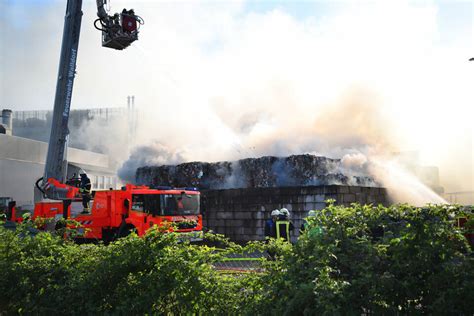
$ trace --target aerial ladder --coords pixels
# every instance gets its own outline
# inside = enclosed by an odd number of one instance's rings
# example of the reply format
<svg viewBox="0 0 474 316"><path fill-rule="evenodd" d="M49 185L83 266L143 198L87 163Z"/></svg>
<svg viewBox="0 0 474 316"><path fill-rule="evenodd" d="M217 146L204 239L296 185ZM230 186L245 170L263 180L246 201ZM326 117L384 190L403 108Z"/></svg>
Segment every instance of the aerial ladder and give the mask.
<svg viewBox="0 0 474 316"><path fill-rule="evenodd" d="M68 126L74 81L75 77L82 16L82 0L68 0L66 10L57 82L51 130L47 155L43 177L36 182L36 188L41 194L35 193L43 199L60 200L67 204L73 199L79 196L79 188L66 183L67 171L67 150L69 130ZM118 50L122 50L138 39L139 28L144 21L131 10L124 9L119 13L109 16L105 8L107 0L97 0L97 18L93 24L102 34L102 46ZM67 217L66 210L63 217Z"/></svg>
<svg viewBox="0 0 474 316"><path fill-rule="evenodd" d="M56 229L63 225L68 225L79 232L82 240L87 241L102 240L106 242L125 236L134 230L141 237L154 226L163 227L169 232L180 233L180 238L195 241L202 240L202 216L200 212L200 192L195 188L150 187L128 184L119 190L97 190L93 192L93 202L90 211L78 213L77 208L84 200L76 181L67 181L67 163L68 125L77 57L82 14L82 0L68 0L65 19L50 138L43 178L36 180L35 205L32 219L41 218L54 220L50 222ZM97 0L97 18L93 25L102 33L102 46L118 50L122 50L138 39L139 28L144 21L131 10L124 10L111 16L105 10L106 0ZM67 220L69 216L80 225L59 223L60 218ZM23 221L16 217L16 222ZM41 228L54 229L50 226Z"/></svg>

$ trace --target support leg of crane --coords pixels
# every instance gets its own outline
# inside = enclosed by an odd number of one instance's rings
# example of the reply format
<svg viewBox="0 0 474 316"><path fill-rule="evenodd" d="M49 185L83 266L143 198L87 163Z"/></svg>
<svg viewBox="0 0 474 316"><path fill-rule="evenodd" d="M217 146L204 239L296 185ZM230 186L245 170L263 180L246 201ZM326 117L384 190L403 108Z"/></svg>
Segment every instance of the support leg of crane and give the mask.
<svg viewBox="0 0 474 316"><path fill-rule="evenodd" d="M70 200L63 200L63 219L66 220L68 219L69 207L70 206L72 201Z"/></svg>

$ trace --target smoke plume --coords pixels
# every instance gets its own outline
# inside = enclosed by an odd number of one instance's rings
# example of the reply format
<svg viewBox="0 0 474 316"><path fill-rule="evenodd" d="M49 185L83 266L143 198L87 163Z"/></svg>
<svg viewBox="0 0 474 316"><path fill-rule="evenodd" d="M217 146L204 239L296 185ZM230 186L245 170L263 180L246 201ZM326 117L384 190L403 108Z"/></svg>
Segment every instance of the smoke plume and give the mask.
<svg viewBox="0 0 474 316"><path fill-rule="evenodd" d="M83 25L78 55L78 71L72 103L73 108L116 106L124 105L127 95L135 95L139 113L131 135L126 118L105 124L93 121L82 132L88 148L109 153L121 166L119 174L126 181L132 180L135 167L154 164L169 164L185 161L231 161L249 157L280 156L309 153L342 159L345 172L366 172L391 189L394 201L437 202L441 201L415 177L413 170L398 162L393 153L418 150L420 165L439 166L441 185L448 191L474 190L474 163L472 117L474 70L467 64L466 56L472 54L471 16L464 25L460 14L457 32L441 27L452 22L440 13L441 4L430 3L416 4L404 1L326 6L318 2L308 16L293 12L286 4L261 11L244 2L172 2L112 0L112 11L132 6L145 20L138 42L120 53L100 48L100 35L92 26L95 10L93 1L84 3ZM2 6L0 23L2 40L0 64L2 71L0 101L17 109L28 106L52 108L61 34L59 23L64 19L65 3L53 1L32 11L22 2ZM470 6L459 3L449 8L459 13L471 12ZM23 19L13 19L15 12L22 12ZM42 16L42 23L32 23L38 16Z"/></svg>
<svg viewBox="0 0 474 316"><path fill-rule="evenodd" d="M151 143L153 144L139 146L132 152L130 156L122 165L118 170L118 174L120 178L128 182L135 182L135 175L137 168L144 166L170 164L177 164L185 161L179 152L170 151L167 147L157 142Z"/></svg>

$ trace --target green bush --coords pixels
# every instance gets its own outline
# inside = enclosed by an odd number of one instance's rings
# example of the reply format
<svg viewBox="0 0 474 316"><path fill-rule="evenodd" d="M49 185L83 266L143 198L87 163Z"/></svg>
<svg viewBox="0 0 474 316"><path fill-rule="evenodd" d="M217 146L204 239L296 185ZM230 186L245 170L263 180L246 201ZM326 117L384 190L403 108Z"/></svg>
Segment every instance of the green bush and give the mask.
<svg viewBox="0 0 474 316"><path fill-rule="evenodd" d="M238 278L222 275L213 269L212 263L221 259L228 252L217 252L211 247L193 245L179 242L174 234L165 234L156 230L149 233L143 238L132 235L105 246L101 244L78 245L48 233L40 233L34 237L26 237L21 228L16 232L0 229L0 300L0 313L52 314L95 314L99 313L138 314L179 314L212 312L214 314L226 314L230 311L239 311L235 303L241 301L239 284L247 282L248 277ZM244 248L230 244L232 251L244 251Z"/></svg>
<svg viewBox="0 0 474 316"><path fill-rule="evenodd" d="M278 239L266 243L254 242L242 247L213 234L206 236L225 250L219 251L214 247L179 242L174 234L166 234L154 229L141 239L133 234L108 245L98 244L79 245L52 234L41 232L34 237L28 234L26 225L20 225L16 232L0 228L0 314L148 314L285 315L438 314L472 315L474 311L474 258L461 229L455 225L455 218L463 212L460 207L432 206L416 208L407 205L395 206L389 208L355 205L349 207L330 205L311 221L308 228L294 246ZM262 259L262 270L258 273L229 275L219 273L212 265L230 253L244 253L253 251L267 251L273 255L273 260ZM464 215L472 221L472 212Z"/></svg>
<svg viewBox="0 0 474 316"><path fill-rule="evenodd" d="M400 205L387 208L382 206L376 207L354 204L350 207L336 206L331 204L318 216L312 219L308 228L298 242L266 276L268 297L264 302L275 302L260 307L262 313L277 314L333 315L338 314L442 314L471 315L474 311L474 259L462 231L455 224L454 218L462 213L461 207L445 206L429 206L422 208Z"/></svg>

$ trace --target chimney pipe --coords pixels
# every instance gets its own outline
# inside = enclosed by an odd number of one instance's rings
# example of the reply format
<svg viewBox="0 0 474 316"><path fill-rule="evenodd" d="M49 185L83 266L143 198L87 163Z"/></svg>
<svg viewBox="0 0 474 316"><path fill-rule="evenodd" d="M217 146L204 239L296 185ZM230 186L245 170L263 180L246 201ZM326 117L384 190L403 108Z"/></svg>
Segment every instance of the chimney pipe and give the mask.
<svg viewBox="0 0 474 316"><path fill-rule="evenodd" d="M13 126L12 125L12 110L7 109L3 109L2 112L2 125L11 131Z"/></svg>

